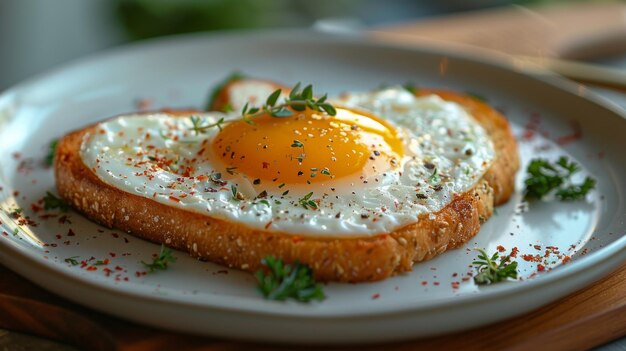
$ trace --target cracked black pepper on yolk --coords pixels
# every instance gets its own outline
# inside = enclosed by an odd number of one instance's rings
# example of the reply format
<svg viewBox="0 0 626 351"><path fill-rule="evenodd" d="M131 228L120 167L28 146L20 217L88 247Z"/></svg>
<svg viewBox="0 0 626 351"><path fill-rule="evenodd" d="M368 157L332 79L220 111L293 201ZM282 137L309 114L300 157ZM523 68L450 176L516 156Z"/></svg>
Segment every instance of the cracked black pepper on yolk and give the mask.
<svg viewBox="0 0 626 351"><path fill-rule="evenodd" d="M393 127L383 120L366 113L338 107L336 116L331 116L314 110L295 111L292 117L280 118L264 115L255 118L252 125L243 120L228 123L215 138L212 146L214 154L228 167L236 167L239 173L243 173L252 178L290 184L319 182L349 176L367 176L385 171L396 166L403 153L403 146Z"/></svg>

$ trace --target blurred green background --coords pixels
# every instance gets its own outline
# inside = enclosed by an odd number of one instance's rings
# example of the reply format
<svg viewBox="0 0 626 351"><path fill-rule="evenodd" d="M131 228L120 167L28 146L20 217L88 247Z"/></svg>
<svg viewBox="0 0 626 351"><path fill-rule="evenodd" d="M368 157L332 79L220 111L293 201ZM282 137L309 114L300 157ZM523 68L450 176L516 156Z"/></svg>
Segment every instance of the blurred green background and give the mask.
<svg viewBox="0 0 626 351"><path fill-rule="evenodd" d="M166 35L191 32L238 29L277 28L304 28L325 23L355 28L376 26L499 6L562 2L573 0L397 0L154 0L0 0L0 91L26 78L77 57L131 41Z"/></svg>

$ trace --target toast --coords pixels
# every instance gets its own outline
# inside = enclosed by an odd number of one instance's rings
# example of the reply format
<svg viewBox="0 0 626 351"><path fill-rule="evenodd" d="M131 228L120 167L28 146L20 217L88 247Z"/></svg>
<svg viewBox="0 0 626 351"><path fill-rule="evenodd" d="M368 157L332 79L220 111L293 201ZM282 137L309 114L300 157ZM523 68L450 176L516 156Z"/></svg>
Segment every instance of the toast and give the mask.
<svg viewBox="0 0 626 351"><path fill-rule="evenodd" d="M118 189L103 182L82 161L79 150L86 134L96 131L94 125L72 132L61 139L57 146L54 168L58 193L76 209L91 219L107 227L120 229L142 238L187 252L196 258L251 272L258 270L264 257L272 255L288 262L299 261L312 267L316 279L324 281L359 282L380 280L412 269L413 263L429 259L449 249L459 247L478 233L481 224L492 215L494 205L506 202L514 190L514 176L519 165L516 143L506 118L486 104L473 98L447 91L419 90L417 94L422 95L434 93L449 101L454 101L465 107L485 129L495 146L496 156L487 172L469 191L455 195L451 202L438 212L423 215L415 222L388 233L364 237L328 237L300 236L276 231L252 229L244 225L173 207ZM212 110L222 110L229 102L230 84L242 84L242 79L223 85L211 105ZM189 116L189 111L181 112L169 111L172 116Z"/></svg>

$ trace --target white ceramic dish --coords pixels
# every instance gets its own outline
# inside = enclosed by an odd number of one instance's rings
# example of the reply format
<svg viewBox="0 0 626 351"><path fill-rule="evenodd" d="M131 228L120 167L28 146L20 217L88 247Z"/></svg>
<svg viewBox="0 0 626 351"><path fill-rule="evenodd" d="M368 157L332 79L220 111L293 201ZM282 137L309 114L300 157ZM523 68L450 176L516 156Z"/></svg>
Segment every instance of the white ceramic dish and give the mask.
<svg viewBox="0 0 626 351"><path fill-rule="evenodd" d="M352 38L337 38L311 33L283 34L267 33L250 35L189 36L169 38L124 47L77 62L17 86L0 96L0 232L0 262L49 290L97 310L155 326L203 334L253 340L326 343L385 341L450 332L498 321L542 306L602 277L626 259L624 159L626 124L623 112L606 105L575 86L556 79L536 78L518 73L504 65L480 58L431 49L399 48ZM519 139L523 162L538 156L550 158L568 154L598 181L598 187L585 201L532 203L528 211L522 210L520 191L485 224L478 235L465 246L414 267L414 272L376 283L326 285L327 301L309 304L267 301L256 293L252 275L194 260L179 252L178 261L166 271L147 275L135 274L160 246L94 224L71 211L68 222L61 224L58 217L43 219L30 206L54 188L52 171L42 165L49 141L71 130L119 113L135 110L139 107L203 107L210 88L232 70L241 70L253 76L272 78L290 84L300 81L313 83L318 91L336 94L346 90L369 90L381 85L411 81L425 87L444 87L480 94L506 113L519 137L527 133L529 126L541 131L529 140ZM499 244L509 251L517 246L522 280L483 287L476 286L468 274L478 246L494 253ZM18 206L39 225L19 225L10 213ZM579 126L583 137L563 146L554 141L571 133L573 126ZM538 273L538 263L525 261L521 255L544 255L546 250L551 251L540 263L547 269ZM90 262L87 268L65 262L69 257ZM94 266L97 260L109 259L108 265ZM524 176L521 171L518 177L519 190ZM569 263L561 264L566 255L572 257Z"/></svg>

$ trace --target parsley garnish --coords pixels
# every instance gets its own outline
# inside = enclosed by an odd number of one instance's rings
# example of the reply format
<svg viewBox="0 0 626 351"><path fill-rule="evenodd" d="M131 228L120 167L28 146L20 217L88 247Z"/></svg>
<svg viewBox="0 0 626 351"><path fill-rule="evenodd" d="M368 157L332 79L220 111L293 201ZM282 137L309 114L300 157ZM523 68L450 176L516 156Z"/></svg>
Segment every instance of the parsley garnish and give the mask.
<svg viewBox="0 0 626 351"><path fill-rule="evenodd" d="M548 161L544 159L535 159L531 161L527 168L528 176L525 182L526 187L525 192L525 197L529 199L541 199L556 189L555 196L561 200L575 200L583 198L589 191L595 187L596 180L586 176L582 184L573 184L570 177L581 169L576 163L568 161L567 157L561 156L556 163L552 164Z"/></svg>
<svg viewBox="0 0 626 351"><path fill-rule="evenodd" d="M317 203L313 200L311 200L313 193L314 192L310 192L298 200L299 204L306 209L309 209L310 206L313 209L317 209L318 207Z"/></svg>
<svg viewBox="0 0 626 351"><path fill-rule="evenodd" d="M300 141L296 139L297 140L293 140L293 144L292 142L291 147L298 148L303 148L304 146L304 144Z"/></svg>
<svg viewBox="0 0 626 351"><path fill-rule="evenodd" d="M49 149L47 154L45 160L46 165L51 166L53 165L55 153L56 153L56 149L58 144L58 139L55 139L49 142Z"/></svg>
<svg viewBox="0 0 626 351"><path fill-rule="evenodd" d="M325 299L325 295L320 284L314 280L311 268L297 261L292 264L284 264L281 260L271 256L263 258L262 263L266 268L256 272L256 277L258 281L258 289L266 299L273 300L284 300L291 298L301 302L308 302L312 300L321 300Z"/></svg>
<svg viewBox="0 0 626 351"><path fill-rule="evenodd" d="M69 204L68 204L63 200L57 197L53 194L50 192L46 192L46 196L43 199L44 204L44 208L45 210L49 210L58 209L63 212L67 212L70 208Z"/></svg>
<svg viewBox="0 0 626 351"><path fill-rule="evenodd" d="M478 273L474 278L474 282L479 285L496 283L507 280L508 278L517 279L518 272L517 271L517 262L514 261L510 262L510 255L507 256L501 259L499 264L495 262L498 258L498 252L494 253L490 258L483 249L476 249L479 253L477 260L472 262L476 267Z"/></svg>
<svg viewBox="0 0 626 351"><path fill-rule="evenodd" d="M142 261L141 262L145 267L149 269L151 273L157 270L164 270L168 268L168 263L172 263L176 261L176 257L172 256L172 250L168 248L164 245L162 245L159 254L155 257L153 257L152 263L146 263Z"/></svg>
<svg viewBox="0 0 626 351"><path fill-rule="evenodd" d="M73 266L75 266L79 264L79 262L75 259L79 257L80 256L75 256L71 257L64 259L64 262L71 264Z"/></svg>
<svg viewBox="0 0 626 351"><path fill-rule="evenodd" d="M275 90L267 99L264 105L260 107L255 107L249 108L248 104L244 105L241 113L243 120L250 124L254 124L253 118L257 117L263 114L267 114L273 117L283 118L293 116L292 110L299 111L303 111L307 108L317 111L326 113L331 116L336 116L336 109L330 103L326 102L327 94L318 99L313 98L313 89L312 85L307 85L304 89L300 90L300 83L297 83L292 89L288 97L280 104L276 104L282 92L282 89Z"/></svg>

